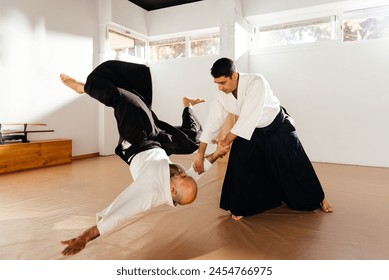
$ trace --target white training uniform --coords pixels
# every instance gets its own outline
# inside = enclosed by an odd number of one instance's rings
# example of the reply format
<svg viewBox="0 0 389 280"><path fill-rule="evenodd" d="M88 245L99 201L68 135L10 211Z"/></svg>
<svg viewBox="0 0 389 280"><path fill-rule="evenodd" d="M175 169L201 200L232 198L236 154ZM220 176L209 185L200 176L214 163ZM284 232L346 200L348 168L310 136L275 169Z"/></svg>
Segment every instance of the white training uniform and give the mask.
<svg viewBox="0 0 389 280"><path fill-rule="evenodd" d="M106 208L100 212L96 214L97 225L100 235L104 235L110 232L120 225L124 224L133 217L160 205L166 204L170 206L175 207L171 194L170 187L170 173L169 168L170 160L165 151L160 148L155 148L138 153L134 156L130 165L130 170L134 181ZM186 172L188 176L192 176L197 181L201 176L196 173L192 167ZM205 160L205 168L209 169L212 164ZM184 170L183 166L179 166Z"/></svg>
<svg viewBox="0 0 389 280"><path fill-rule="evenodd" d="M239 78L237 94L237 98L234 97L232 93L226 94L222 92L216 95L210 106L209 114L199 141L206 143L210 143L212 139L217 139L218 133L229 113L240 116L230 132L249 141L255 129L268 126L275 118L280 111L280 103L277 97L274 96L269 84L262 75L256 74L239 73Z"/></svg>

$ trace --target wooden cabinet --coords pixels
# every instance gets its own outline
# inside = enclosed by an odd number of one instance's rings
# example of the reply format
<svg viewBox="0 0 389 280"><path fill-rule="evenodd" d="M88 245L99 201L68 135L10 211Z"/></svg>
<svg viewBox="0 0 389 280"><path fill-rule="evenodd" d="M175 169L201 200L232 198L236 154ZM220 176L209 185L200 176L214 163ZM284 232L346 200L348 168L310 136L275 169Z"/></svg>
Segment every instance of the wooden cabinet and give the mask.
<svg viewBox="0 0 389 280"><path fill-rule="evenodd" d="M0 145L0 174L5 173L29 169L68 163L72 161L72 139L54 139L52 140L32 141L28 143L9 143Z"/></svg>

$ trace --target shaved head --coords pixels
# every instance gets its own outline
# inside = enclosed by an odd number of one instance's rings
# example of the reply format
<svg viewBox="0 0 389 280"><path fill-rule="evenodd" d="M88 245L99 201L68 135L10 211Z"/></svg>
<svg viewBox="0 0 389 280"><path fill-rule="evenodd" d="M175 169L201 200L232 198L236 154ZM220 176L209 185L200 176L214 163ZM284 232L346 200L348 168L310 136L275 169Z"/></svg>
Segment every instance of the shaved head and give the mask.
<svg viewBox="0 0 389 280"><path fill-rule="evenodd" d="M196 199L197 195L197 184L196 182L192 177L188 176L175 176L171 178L171 191L173 200L178 204L182 205L186 205L191 203Z"/></svg>
<svg viewBox="0 0 389 280"><path fill-rule="evenodd" d="M192 177L188 176L183 180L183 182L180 187L182 195L181 200L182 201L178 202L179 204L184 205L192 203L196 198L197 196L197 184L195 180Z"/></svg>

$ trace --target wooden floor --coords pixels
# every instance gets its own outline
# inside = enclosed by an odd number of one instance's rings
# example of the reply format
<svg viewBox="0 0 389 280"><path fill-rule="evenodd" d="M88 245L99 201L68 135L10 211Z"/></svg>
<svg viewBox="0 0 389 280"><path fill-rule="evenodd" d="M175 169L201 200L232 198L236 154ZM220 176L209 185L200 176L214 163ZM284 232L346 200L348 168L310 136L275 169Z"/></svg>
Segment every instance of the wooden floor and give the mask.
<svg viewBox="0 0 389 280"><path fill-rule="evenodd" d="M330 201L335 209L334 213L326 214L320 211L308 212L293 211L283 206L238 222L231 219L228 213L218 207L221 186L226 167L226 163L218 163L199 180L199 196L193 205L176 207L162 206L134 220L109 236L96 239L77 255L65 258L59 253L63 248L59 241L73 237L95 223L95 213L106 207L132 180L127 166L116 156L110 156L77 160L69 164L0 175L0 259L17 260L79 259L84 260L110 259L149 260L225 259L272 260L389 260L389 202L389 169L317 163L314 166ZM188 167L192 161L193 155L185 156L173 156L172 159Z"/></svg>

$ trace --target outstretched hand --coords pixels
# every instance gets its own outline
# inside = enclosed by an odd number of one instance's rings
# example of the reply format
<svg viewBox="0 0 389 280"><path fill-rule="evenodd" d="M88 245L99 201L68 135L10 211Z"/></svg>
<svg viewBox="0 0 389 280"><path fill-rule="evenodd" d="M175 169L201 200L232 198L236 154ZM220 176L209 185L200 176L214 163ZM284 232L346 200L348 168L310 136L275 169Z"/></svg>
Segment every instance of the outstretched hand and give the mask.
<svg viewBox="0 0 389 280"><path fill-rule="evenodd" d="M75 238L70 239L65 241L61 241L61 244L66 245L68 246L61 252L61 254L65 256L72 255L76 254L85 248L86 244L101 235L96 225L88 229L82 234Z"/></svg>
<svg viewBox="0 0 389 280"><path fill-rule="evenodd" d="M79 252L83 249L84 249L87 243L85 239L80 236L79 237L73 238L69 240L63 241L61 241L61 244L66 245L68 246L61 252L61 254L65 256L77 254Z"/></svg>

